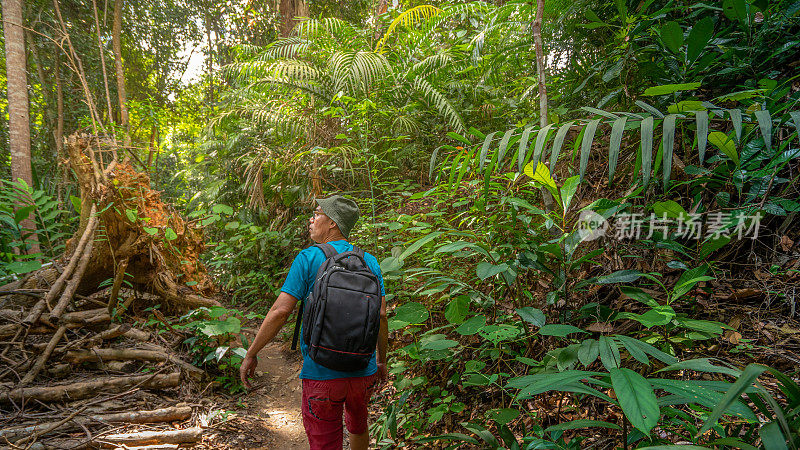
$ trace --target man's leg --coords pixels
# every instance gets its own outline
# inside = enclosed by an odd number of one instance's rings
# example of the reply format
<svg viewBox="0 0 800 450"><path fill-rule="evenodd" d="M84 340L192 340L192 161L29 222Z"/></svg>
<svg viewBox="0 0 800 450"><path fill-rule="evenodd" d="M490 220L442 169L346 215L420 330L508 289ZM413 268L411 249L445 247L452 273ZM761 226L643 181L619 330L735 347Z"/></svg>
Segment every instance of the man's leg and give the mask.
<svg viewBox="0 0 800 450"><path fill-rule="evenodd" d="M369 400L377 385L378 380L377 375L367 376L368 377L348 378L348 388L345 403L345 423L350 434L349 439L351 450L367 450L369 445L368 420L368 412L367 405Z"/></svg>
<svg viewBox="0 0 800 450"><path fill-rule="evenodd" d="M342 422L343 406L345 402L346 384L342 379L324 381L308 380L303 380L302 405L303 422L311 450L341 450L343 446L343 433Z"/></svg>

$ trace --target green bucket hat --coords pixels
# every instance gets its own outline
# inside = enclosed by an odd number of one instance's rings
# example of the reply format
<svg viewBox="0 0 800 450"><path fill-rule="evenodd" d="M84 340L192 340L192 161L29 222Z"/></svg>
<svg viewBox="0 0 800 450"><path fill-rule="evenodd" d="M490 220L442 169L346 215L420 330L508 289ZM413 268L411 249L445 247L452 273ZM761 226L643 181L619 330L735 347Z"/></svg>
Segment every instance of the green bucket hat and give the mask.
<svg viewBox="0 0 800 450"><path fill-rule="evenodd" d="M359 217L359 209L356 203L352 200L339 195L333 195L329 197L321 199L316 199L316 201L324 213L334 221L345 238L349 237L350 232L357 221Z"/></svg>

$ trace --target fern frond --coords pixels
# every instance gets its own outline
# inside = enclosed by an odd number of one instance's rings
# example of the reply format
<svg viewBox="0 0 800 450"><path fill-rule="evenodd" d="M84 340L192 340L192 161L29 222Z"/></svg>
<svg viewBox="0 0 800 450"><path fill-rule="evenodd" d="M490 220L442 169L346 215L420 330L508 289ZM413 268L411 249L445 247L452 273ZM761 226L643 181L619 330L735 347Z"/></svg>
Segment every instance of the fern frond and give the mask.
<svg viewBox="0 0 800 450"><path fill-rule="evenodd" d="M328 62L328 70L331 75L333 86L333 92L346 91L351 93L366 92L392 74L391 66L384 56L373 52L357 51L355 52L338 52L333 54Z"/></svg>
<svg viewBox="0 0 800 450"><path fill-rule="evenodd" d="M450 127L457 132L462 132L466 129L462 117L453 106L449 99L434 87L430 82L423 78L419 77L415 77L412 82L413 86L422 93L424 98L447 120Z"/></svg>
<svg viewBox="0 0 800 450"><path fill-rule="evenodd" d="M431 5L419 5L402 13L391 22L386 32L376 46L375 52L383 53L387 38L394 33L398 26L411 27L441 13L443 10Z"/></svg>

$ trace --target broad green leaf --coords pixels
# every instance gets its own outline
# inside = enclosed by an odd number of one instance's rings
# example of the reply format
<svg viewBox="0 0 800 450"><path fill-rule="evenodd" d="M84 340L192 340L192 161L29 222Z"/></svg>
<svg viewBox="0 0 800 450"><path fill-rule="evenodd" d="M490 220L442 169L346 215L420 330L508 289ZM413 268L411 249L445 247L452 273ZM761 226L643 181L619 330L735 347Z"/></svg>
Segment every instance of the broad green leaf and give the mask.
<svg viewBox="0 0 800 450"><path fill-rule="evenodd" d="M714 365L711 358L699 358L679 362L668 366L656 372L659 372L681 370L691 370L699 372L712 373L721 373L737 377L742 373L738 370L723 366Z"/></svg>
<svg viewBox="0 0 800 450"><path fill-rule="evenodd" d="M660 305L642 314L627 313L619 313L617 317L631 319L637 321L648 328L665 325L671 322L676 315L674 309L668 305Z"/></svg>
<svg viewBox="0 0 800 450"><path fill-rule="evenodd" d="M704 17L704 18L694 23L688 37L687 44L687 59L690 64L696 60L703 51L713 36L714 26L712 19L709 17Z"/></svg>
<svg viewBox="0 0 800 450"><path fill-rule="evenodd" d="M216 214L219 214L232 215L234 212L233 208L227 205L223 204L216 204L212 207L212 211Z"/></svg>
<svg viewBox="0 0 800 450"><path fill-rule="evenodd" d="M405 260L409 256L417 251L423 246L429 242L437 238L444 233L440 232L432 232L417 240L398 256L398 259Z"/></svg>
<svg viewBox="0 0 800 450"><path fill-rule="evenodd" d="M506 408L502 408L500 409L493 409L486 412L487 419L493 420L501 425L505 425L509 423L515 419L520 415L520 411L516 409Z"/></svg>
<svg viewBox="0 0 800 450"><path fill-rule="evenodd" d="M480 329L486 326L486 317L482 315L478 315L470 318L456 328L456 332L462 335L473 335L477 333Z"/></svg>
<svg viewBox="0 0 800 450"><path fill-rule="evenodd" d="M451 300L445 310L444 315L446 320L451 323L457 325L463 323L469 311L469 297L465 295L460 295Z"/></svg>
<svg viewBox="0 0 800 450"><path fill-rule="evenodd" d="M655 394L649 382L641 375L627 368L614 368L609 371L613 388L625 415L634 427L648 435L650 431L658 422L660 413Z"/></svg>
<svg viewBox="0 0 800 450"><path fill-rule="evenodd" d="M516 313L525 321L537 327L541 327L545 325L546 317L543 312L539 309L528 306L516 309Z"/></svg>
<svg viewBox="0 0 800 450"><path fill-rule="evenodd" d="M454 140L458 141L466 145L467 146L471 146L472 144L467 138L458 133L454 132L449 132L448 131L447 136Z"/></svg>
<svg viewBox="0 0 800 450"><path fill-rule="evenodd" d="M507 150L508 144L515 130L511 129L507 130L500 142L498 149L498 153L497 160L496 164L498 168L503 168L502 162L504 157Z"/></svg>
<svg viewBox="0 0 800 450"><path fill-rule="evenodd" d="M701 435L714 426L724 413L756 380L763 372L767 370L767 367L756 364L750 364L739 374L737 379L714 410L709 415L703 426L696 434Z"/></svg>
<svg viewBox="0 0 800 450"><path fill-rule="evenodd" d="M532 164L537 165L542 158L542 153L551 129L554 126L551 124L539 130L535 144L534 149Z"/></svg>
<svg viewBox="0 0 800 450"><path fill-rule="evenodd" d="M641 161L642 181L644 185L648 184L651 175L653 136L654 118L651 116L642 120L640 125L641 135Z"/></svg>
<svg viewBox="0 0 800 450"><path fill-rule="evenodd" d="M700 82L691 82L693 83L670 84L655 86L646 89L643 95L646 96L656 96L670 94L681 91L688 91L695 90L699 88L701 84Z"/></svg>
<svg viewBox="0 0 800 450"><path fill-rule="evenodd" d="M786 443L787 439L782 433L778 422L773 421L763 426L759 430L759 435L763 444L765 449L776 450L788 450Z"/></svg>
<svg viewBox="0 0 800 450"><path fill-rule="evenodd" d="M14 215L14 222L18 225L23 221L27 219L31 213L36 209L36 205L29 205L27 206L21 207L17 209Z"/></svg>
<svg viewBox="0 0 800 450"><path fill-rule="evenodd" d="M144 227L143 228L143 229L146 233L150 235L154 235L158 233L158 228Z"/></svg>
<svg viewBox="0 0 800 450"><path fill-rule="evenodd" d="M395 314L393 318L396 320L404 322L408 324L417 324L425 322L428 318L429 314L425 306L417 302L409 302L399 306L395 310Z"/></svg>
<svg viewBox="0 0 800 450"><path fill-rule="evenodd" d="M165 239L169 241L175 240L178 236L176 232L170 227L168 227L165 231Z"/></svg>
<svg viewBox="0 0 800 450"><path fill-rule="evenodd" d="M628 117L624 116L615 120L613 124L610 137L609 154L609 183L613 182L613 176L614 176L619 156L621 143L626 122Z"/></svg>
<svg viewBox="0 0 800 450"><path fill-rule="evenodd" d="M698 404L711 409L715 408L719 403L724 395L724 391L719 391L710 386L701 384L702 381L694 380L652 379L648 380L655 389L661 389L677 397L670 402L671 405L680 404ZM740 401L735 401L725 413L735 415L746 420L757 421L757 417L745 404ZM729 386L733 383L724 383Z"/></svg>
<svg viewBox="0 0 800 450"><path fill-rule="evenodd" d="M42 266L41 262L37 261L15 261L8 263L6 263L3 267L6 272L15 274L19 275L39 270Z"/></svg>
<svg viewBox="0 0 800 450"><path fill-rule="evenodd" d="M549 427L544 430L546 434L553 431L561 431L596 427L613 429L616 430L620 430L621 426L608 422L585 419L580 419L561 423Z"/></svg>
<svg viewBox="0 0 800 450"><path fill-rule="evenodd" d="M674 21L669 21L660 28L659 33L666 47L674 53L678 53L683 45L684 41L683 31L680 25Z"/></svg>
<svg viewBox="0 0 800 450"><path fill-rule="evenodd" d="M505 271L509 269L508 265L504 263L497 265L492 264L487 262L480 262L476 269L476 273L478 277L482 280L484 280Z"/></svg>
<svg viewBox="0 0 800 450"><path fill-rule="evenodd" d="M521 390L517 397L537 395L550 390L562 390L571 384L590 377L600 375L604 375L600 372L566 370L566 371L555 373L543 373L518 377L510 379L506 386L509 388L517 388Z"/></svg>
<svg viewBox="0 0 800 450"><path fill-rule="evenodd" d="M486 365L486 363L482 361L478 360L470 360L465 363L465 372L478 372L482 370Z"/></svg>
<svg viewBox="0 0 800 450"><path fill-rule="evenodd" d="M720 151L731 159L737 166L739 163L739 156L736 150L736 143L728 137L725 133L717 131L709 133L708 140L712 145L717 147Z"/></svg>
<svg viewBox="0 0 800 450"><path fill-rule="evenodd" d="M518 172L524 172L525 161L527 158L527 153L529 138L531 133L535 126L531 126L524 129L519 142L518 153Z"/></svg>
<svg viewBox="0 0 800 450"><path fill-rule="evenodd" d="M669 218L673 219L677 219L681 217L686 217L689 215L686 211L681 205L674 201L670 200L660 202L656 202L652 205L654 213L659 217L663 217L664 214Z"/></svg>
<svg viewBox="0 0 800 450"><path fill-rule="evenodd" d="M492 141L494 136L498 132L494 131L487 135L484 141L481 149L478 164L479 162L479 171L483 173L483 169L488 150L489 147Z"/></svg>
<svg viewBox="0 0 800 450"><path fill-rule="evenodd" d="M506 341L514 340L521 332L520 328L510 325L486 325L478 331L481 336L495 344Z"/></svg>
<svg viewBox="0 0 800 450"><path fill-rule="evenodd" d="M583 178L587 167L591 148L597 127L601 120L602 119L592 119L587 125L584 132L581 147L579 174L581 181Z"/></svg>
<svg viewBox="0 0 800 450"><path fill-rule="evenodd" d="M696 284L702 281L709 281L715 279L712 277L704 277L710 267L706 263L695 268L685 271L678 279L673 290L672 298L673 300L681 297L691 290Z"/></svg>
<svg viewBox="0 0 800 450"><path fill-rule="evenodd" d="M75 211L79 214L80 214L81 210L81 199L78 197L70 195L69 199Z"/></svg>
<svg viewBox="0 0 800 450"><path fill-rule="evenodd" d="M730 437L732 438L724 438L713 441L708 444L716 447L713 448L719 448L719 446L728 446L739 449L744 450L759 450L758 447L753 446L738 439Z"/></svg>
<svg viewBox="0 0 800 450"><path fill-rule="evenodd" d="M674 364L678 362L677 358L661 351L651 345L636 339L630 338L623 335L615 335L614 337L621 342L627 347L634 346L653 357L666 364Z"/></svg>
<svg viewBox="0 0 800 450"><path fill-rule="evenodd" d="M395 257L390 256L380 261L380 266L382 273L387 274L385 273L396 271L401 269L404 265L403 261Z"/></svg>
<svg viewBox="0 0 800 450"><path fill-rule="evenodd" d="M585 106L580 108L582 109L593 114L596 114L614 120L618 119L619 117L618 115L611 112L605 111L604 110L592 107Z"/></svg>
<svg viewBox="0 0 800 450"><path fill-rule="evenodd" d="M578 176L573 176L564 181L563 185L561 189L561 197L563 209L563 213L565 216L570 205L572 199L577 190L580 180Z"/></svg>
<svg viewBox="0 0 800 450"><path fill-rule="evenodd" d="M552 148L549 167L555 167L559 155L565 138L567 133L571 127L574 123L574 121L570 121L560 127L555 137ZM795 122L800 123L800 118Z"/></svg>
<svg viewBox="0 0 800 450"><path fill-rule="evenodd" d="M708 138L709 118L708 111L697 111L696 114L697 139L700 165L704 162Z"/></svg>
<svg viewBox="0 0 800 450"><path fill-rule="evenodd" d="M544 335L563 337L573 333L587 333L587 332L579 328L572 325L562 324L547 324L540 328L539 334Z"/></svg>
<svg viewBox="0 0 800 450"><path fill-rule="evenodd" d="M712 450L711 448L707 447L700 446L688 444L683 444L677 445L660 445L644 447L638 447L637 450Z"/></svg>
<svg viewBox="0 0 800 450"><path fill-rule="evenodd" d="M422 348L426 350L431 350L433 351L442 350L458 346L458 342L452 340L446 339L436 339L434 340L430 340L422 344Z"/></svg>
<svg viewBox="0 0 800 450"><path fill-rule="evenodd" d="M615 369L620 367L621 359L618 347L616 343L613 339L606 336L601 336L598 341L599 355L602 363L607 370Z"/></svg>
<svg viewBox="0 0 800 450"><path fill-rule="evenodd" d="M703 260L707 258L710 254L726 245L731 241L731 237L721 236L716 239L711 239L706 241L701 245L701 249L698 256L698 259Z"/></svg>
<svg viewBox="0 0 800 450"><path fill-rule="evenodd" d="M649 365L649 359L646 354L641 348L641 347L631 342L631 341L636 339L629 337L625 336L625 339L618 339L628 351L631 356L642 364Z"/></svg>
<svg viewBox="0 0 800 450"><path fill-rule="evenodd" d="M634 270L620 270L608 275L598 277L595 281L596 284L629 283L635 281L640 278L643 274L641 272Z"/></svg>
<svg viewBox="0 0 800 450"><path fill-rule="evenodd" d="M663 152L663 182L664 190L666 191L668 187L671 174L674 145L676 114L668 114L663 121L663 134L662 138Z"/></svg>
<svg viewBox="0 0 800 450"><path fill-rule="evenodd" d="M757 120L764 139L766 149L769 151L771 150L772 137L772 127L773 129L772 119L769 110L759 110L755 112L755 116Z"/></svg>
<svg viewBox="0 0 800 450"><path fill-rule="evenodd" d="M735 131L736 142L741 142L742 126L742 114L740 110L736 109L727 109L729 114Z"/></svg>
<svg viewBox="0 0 800 450"><path fill-rule="evenodd" d="M581 343L577 353L578 359L584 367L587 367L595 361L599 355L599 346L598 342L594 339L586 339Z"/></svg>
<svg viewBox="0 0 800 450"><path fill-rule="evenodd" d="M476 445L481 444L478 440L471 436L461 433L448 433L440 435L429 436L418 438L413 441L416 443L424 443L440 441L451 441L464 442Z"/></svg>
<svg viewBox="0 0 800 450"><path fill-rule="evenodd" d="M640 100L635 100L635 104L643 109L654 117L657 118L663 118L664 116L659 110L652 106Z"/></svg>
<svg viewBox="0 0 800 450"><path fill-rule="evenodd" d="M241 322L238 317L230 316L223 321L216 320L212 321L206 321L201 324L199 328L199 331L210 337L218 336L230 333L231 334L239 334L241 327Z"/></svg>

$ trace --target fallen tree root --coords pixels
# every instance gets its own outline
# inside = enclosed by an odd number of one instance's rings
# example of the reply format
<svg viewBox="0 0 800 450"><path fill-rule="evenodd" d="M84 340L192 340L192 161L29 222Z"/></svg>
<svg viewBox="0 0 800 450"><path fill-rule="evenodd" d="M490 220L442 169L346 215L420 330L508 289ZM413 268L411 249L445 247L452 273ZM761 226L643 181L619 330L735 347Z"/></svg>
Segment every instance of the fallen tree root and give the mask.
<svg viewBox="0 0 800 450"><path fill-rule="evenodd" d="M189 406L178 406L146 411L138 411L107 414L96 414L78 417L56 428L58 432L72 431L81 428L81 425L88 426L94 423L131 423L138 424L168 422L185 420L191 416L193 409ZM57 431L52 427L60 422L53 422L21 427L8 428L0 430L0 441L7 439L11 441L33 434L44 435L44 430Z"/></svg>
<svg viewBox="0 0 800 450"><path fill-rule="evenodd" d="M147 431L132 433L108 435L103 437L97 438L97 442L101 444L105 447L116 447L120 445L130 446L134 445L139 446L144 445L165 444L180 444L198 442L201 438L203 433L203 429L199 427L178 430L158 431Z"/></svg>
<svg viewBox="0 0 800 450"><path fill-rule="evenodd" d="M37 400L43 402L56 402L76 400L92 397L101 393L106 394L118 393L135 386L147 389L161 389L175 387L180 384L180 372L176 373L133 376L125 377L106 377L87 382L81 382L55 386L33 387L12 390L5 393L0 393L0 403L7 403L11 402L18 403L24 400Z"/></svg>
<svg viewBox="0 0 800 450"><path fill-rule="evenodd" d="M202 376L204 371L169 354L165 351L130 349L121 349L95 348L93 349L68 351L64 357L66 361L77 364L89 361L93 362L113 360L128 360L151 361L159 362L164 361L169 361L174 363L194 376Z"/></svg>

